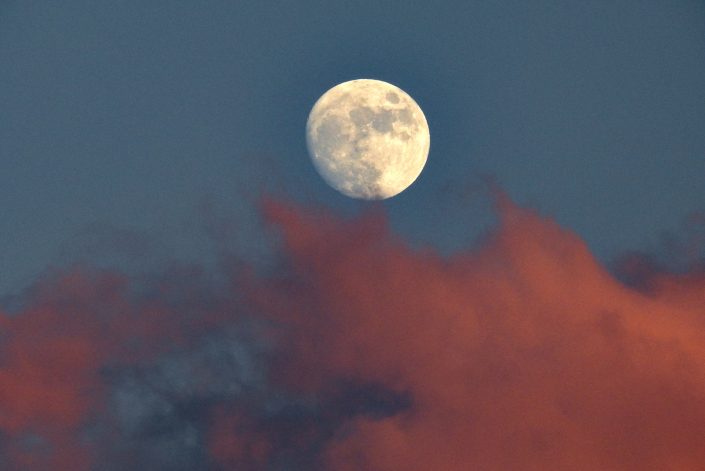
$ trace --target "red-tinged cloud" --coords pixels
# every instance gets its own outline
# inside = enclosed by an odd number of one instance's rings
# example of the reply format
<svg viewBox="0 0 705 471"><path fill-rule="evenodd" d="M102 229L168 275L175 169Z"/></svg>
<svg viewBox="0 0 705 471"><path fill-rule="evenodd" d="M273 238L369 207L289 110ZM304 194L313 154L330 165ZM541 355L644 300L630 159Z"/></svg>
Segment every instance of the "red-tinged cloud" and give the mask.
<svg viewBox="0 0 705 471"><path fill-rule="evenodd" d="M326 468L334 471L453 470L702 470L705 463L705 281L702 276L660 275L648 293L623 286L595 260L582 240L568 230L499 197L500 227L478 248L443 259L432 251L413 250L389 230L382 215L374 214L353 220L340 220L331 215L271 201L265 203L266 218L281 227L289 275L261 281L252 298L264 313L283 324L274 378L300 394L321 398L339 381L379 385L392 393L410 397L408 406L387 414L349 413L340 419L334 434L322 449Z"/></svg>
<svg viewBox="0 0 705 471"><path fill-rule="evenodd" d="M217 464L227 469L267 469L267 464L272 447L271 438L261 432L255 420L244 411L234 411L221 408L214 408L212 415L212 421L207 440L209 452Z"/></svg>
<svg viewBox="0 0 705 471"><path fill-rule="evenodd" d="M18 313L0 313L0 469L12 471L170 469L325 471L506 470L702 471L705 453L705 277L696 270L679 274L667 273L640 257L627 257L619 267L621 282L598 263L578 236L498 195L499 227L475 248L445 258L429 249L413 249L391 231L381 210L344 220L330 213L268 200L263 206L265 218L281 232L280 263L265 269L227 266L228 280L192 267L172 267L148 279L79 269L38 282Z"/></svg>
<svg viewBox="0 0 705 471"><path fill-rule="evenodd" d="M114 274L73 271L53 277L36 285L25 309L12 315L0 313L0 468L10 470L68 470L77 471L100 468L122 469L114 463L106 463L101 441L111 434L115 437L115 425L114 395L124 394L120 382L112 381L106 371L128 369L152 364L163 352L180 347L188 343L184 332L198 332L184 315L188 310L170 307L165 292L162 299L144 299L136 302L128 293L129 279ZM197 320L200 325L209 325L209 315L204 315ZM133 402L132 408L145 407L138 402Z"/></svg>
<svg viewBox="0 0 705 471"><path fill-rule="evenodd" d="M3 450L9 457L3 466L13 469L88 469L91 459L87 448L81 445L75 436L98 405L98 399L104 393L97 371L116 349L107 340L108 324L114 319L103 317L94 310L98 296L112 297L119 290L120 280L108 278L92 283L76 274L66 276L49 286L43 286L35 301L23 312L12 316L0 314L0 430L10 439Z"/></svg>

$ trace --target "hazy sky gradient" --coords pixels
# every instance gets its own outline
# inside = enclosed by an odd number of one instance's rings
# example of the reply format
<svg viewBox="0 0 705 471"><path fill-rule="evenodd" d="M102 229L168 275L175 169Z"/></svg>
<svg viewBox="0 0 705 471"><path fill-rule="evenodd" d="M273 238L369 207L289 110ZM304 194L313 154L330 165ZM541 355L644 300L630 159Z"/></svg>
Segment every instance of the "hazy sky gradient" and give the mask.
<svg viewBox="0 0 705 471"><path fill-rule="evenodd" d="M138 240L115 258L146 257L204 260L209 249L198 229L204 200L235 218L251 212L252 196L264 188L285 189L287 196L354 210L359 206L328 188L314 171L305 151L304 122L313 102L333 84L365 76L390 81L410 93L423 108L431 127L431 151L425 172L407 192L385 203L393 224L408 240L431 244L446 252L459 248L482 232L490 218L485 199L475 191L481 177L494 177L517 202L531 204L581 234L599 256L608 259L627 249L657 250L662 232L677 232L688 213L704 208L705 194L705 4L695 0L640 0L615 2L543 1L404 3L367 1L357 2L124 1L76 0L62 2L6 0L0 9L0 199L4 209L0 224L0 293L14 293L30 283L49 264L64 264L85 253L83 245L100 244L106 233L121 231ZM240 233L240 246L258 246L256 229Z"/></svg>

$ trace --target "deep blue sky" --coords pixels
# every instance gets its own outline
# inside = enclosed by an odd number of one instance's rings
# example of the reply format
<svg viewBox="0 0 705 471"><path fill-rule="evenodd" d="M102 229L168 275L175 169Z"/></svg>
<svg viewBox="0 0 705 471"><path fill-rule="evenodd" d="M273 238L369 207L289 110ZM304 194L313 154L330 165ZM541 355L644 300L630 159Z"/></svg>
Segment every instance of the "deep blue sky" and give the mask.
<svg viewBox="0 0 705 471"><path fill-rule="evenodd" d="M490 220L487 198L477 189L483 176L493 176L518 203L531 205L578 232L603 261L629 249L656 250L664 233L678 233L686 215L705 208L705 2L694 0L573 1L417 2L107 1L103 0L3 1L0 12L0 296L19 292L48 267L88 258L104 263L145 265L168 258L207 261L213 240L200 228L214 226L213 217L234 220L230 233L235 247L256 254L261 239L252 200L263 188L300 200L352 211L365 207L333 191L317 176L306 155L304 130L307 114L318 96L339 82L362 77L386 80L406 90L424 109L431 131L431 150L425 172L405 193L384 203L394 227L412 242L431 244L446 252L465 246L485 230Z"/></svg>

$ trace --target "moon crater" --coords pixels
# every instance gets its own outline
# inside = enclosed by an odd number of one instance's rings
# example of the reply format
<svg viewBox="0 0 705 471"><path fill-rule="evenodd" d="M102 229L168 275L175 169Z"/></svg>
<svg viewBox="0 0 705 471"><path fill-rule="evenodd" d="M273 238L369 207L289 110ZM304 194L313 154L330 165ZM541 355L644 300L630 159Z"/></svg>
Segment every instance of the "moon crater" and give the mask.
<svg viewBox="0 0 705 471"><path fill-rule="evenodd" d="M310 113L307 124L307 142L310 155L316 169L327 183L347 196L365 199L385 199L400 193L415 181L425 164L430 144L428 125L421 109L411 97L398 87L378 80L361 79L343 83L329 90L316 103Z"/></svg>

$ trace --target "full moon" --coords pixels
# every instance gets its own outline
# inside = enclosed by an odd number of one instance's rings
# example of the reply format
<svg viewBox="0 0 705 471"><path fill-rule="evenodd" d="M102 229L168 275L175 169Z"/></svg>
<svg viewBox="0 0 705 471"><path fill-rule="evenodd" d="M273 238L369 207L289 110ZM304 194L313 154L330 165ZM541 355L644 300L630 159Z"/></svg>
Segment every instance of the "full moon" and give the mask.
<svg viewBox="0 0 705 471"><path fill-rule="evenodd" d="M306 129L308 150L316 170L329 185L349 197L371 200L389 198L398 194L411 185L420 174L426 162L430 144L430 136L427 121L420 107L410 96L398 87L383 81L368 79L359 79L342 83L330 89L315 103L308 117Z"/></svg>

